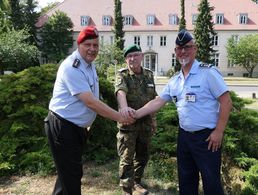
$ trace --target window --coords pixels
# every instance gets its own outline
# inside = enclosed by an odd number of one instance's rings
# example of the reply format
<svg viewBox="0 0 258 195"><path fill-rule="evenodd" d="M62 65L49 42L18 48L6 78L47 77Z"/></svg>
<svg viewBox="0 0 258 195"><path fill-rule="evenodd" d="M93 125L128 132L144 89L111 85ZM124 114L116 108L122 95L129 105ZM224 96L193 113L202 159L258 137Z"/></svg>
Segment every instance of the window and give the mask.
<svg viewBox="0 0 258 195"><path fill-rule="evenodd" d="M239 17L239 24L247 24L248 20L248 15L246 14L240 14Z"/></svg>
<svg viewBox="0 0 258 195"><path fill-rule="evenodd" d="M90 17L88 16L81 16L81 26L88 26L89 25Z"/></svg>
<svg viewBox="0 0 258 195"><path fill-rule="evenodd" d="M196 24L196 19L197 21L198 14L192 14L192 23L193 25Z"/></svg>
<svg viewBox="0 0 258 195"><path fill-rule="evenodd" d="M228 60L228 65L227 66L228 68L232 68L236 67L236 66L233 60Z"/></svg>
<svg viewBox="0 0 258 195"><path fill-rule="evenodd" d="M127 16L124 16L123 21L125 26L126 25L132 25L133 23L133 16L129 15L125 15Z"/></svg>
<svg viewBox="0 0 258 195"><path fill-rule="evenodd" d="M176 62L176 57L175 53L172 53L172 67L175 67L177 63Z"/></svg>
<svg viewBox="0 0 258 195"><path fill-rule="evenodd" d="M155 23L155 15L147 15L147 25L154 25Z"/></svg>
<svg viewBox="0 0 258 195"><path fill-rule="evenodd" d="M213 41L213 46L218 46L218 35L214 35L216 36L213 36L212 43Z"/></svg>
<svg viewBox="0 0 258 195"><path fill-rule="evenodd" d="M239 42L239 35L232 35L234 42L237 43Z"/></svg>
<svg viewBox="0 0 258 195"><path fill-rule="evenodd" d="M243 73L243 77L249 77L249 73Z"/></svg>
<svg viewBox="0 0 258 195"><path fill-rule="evenodd" d="M104 36L100 36L100 45L104 45Z"/></svg>
<svg viewBox="0 0 258 195"><path fill-rule="evenodd" d="M134 44L136 44L140 46L140 36L135 36L134 39Z"/></svg>
<svg viewBox="0 0 258 195"><path fill-rule="evenodd" d="M214 56L214 64L217 68L219 64L219 54L217 52Z"/></svg>
<svg viewBox="0 0 258 195"><path fill-rule="evenodd" d="M166 36L160 36L160 46L166 46Z"/></svg>
<svg viewBox="0 0 258 195"><path fill-rule="evenodd" d="M151 47L152 45L153 47L153 36L147 36L147 46Z"/></svg>
<svg viewBox="0 0 258 195"><path fill-rule="evenodd" d="M110 26L111 24L111 18L112 20L111 16L105 15L102 17L102 25L106 26Z"/></svg>
<svg viewBox="0 0 258 195"><path fill-rule="evenodd" d="M224 24L224 14L216 14L216 24Z"/></svg>
<svg viewBox="0 0 258 195"><path fill-rule="evenodd" d="M113 45L114 43L114 36L110 36L110 45Z"/></svg>
<svg viewBox="0 0 258 195"><path fill-rule="evenodd" d="M169 24L172 25L177 25L178 23L178 16L175 14L170 14L169 17Z"/></svg>
<svg viewBox="0 0 258 195"><path fill-rule="evenodd" d="M227 76L233 76L235 74L232 73L228 73Z"/></svg>

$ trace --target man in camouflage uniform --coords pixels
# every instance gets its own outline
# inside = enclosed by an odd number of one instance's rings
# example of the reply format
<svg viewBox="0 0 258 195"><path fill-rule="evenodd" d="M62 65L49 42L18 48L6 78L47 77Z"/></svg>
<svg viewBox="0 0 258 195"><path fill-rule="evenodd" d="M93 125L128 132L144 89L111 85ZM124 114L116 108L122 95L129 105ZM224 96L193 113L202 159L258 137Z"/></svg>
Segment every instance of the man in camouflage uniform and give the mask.
<svg viewBox="0 0 258 195"><path fill-rule="evenodd" d="M151 137L152 133L156 130L156 121L154 116L148 115L140 119L131 125L127 125L118 124L119 131L117 135L117 146L118 154L120 157L119 173L120 181L120 185L123 189L123 194L128 195L132 194L132 191L136 191L140 194L148 194L148 192L141 184L141 180L144 170L149 158L149 153ZM140 108L148 102L156 97L157 94L155 90L155 86L152 71L141 66L141 64L143 57L140 46L136 45L131 45L124 50L124 55L127 67L120 70L116 79L115 90L120 112L125 116L129 115L129 112Z"/></svg>

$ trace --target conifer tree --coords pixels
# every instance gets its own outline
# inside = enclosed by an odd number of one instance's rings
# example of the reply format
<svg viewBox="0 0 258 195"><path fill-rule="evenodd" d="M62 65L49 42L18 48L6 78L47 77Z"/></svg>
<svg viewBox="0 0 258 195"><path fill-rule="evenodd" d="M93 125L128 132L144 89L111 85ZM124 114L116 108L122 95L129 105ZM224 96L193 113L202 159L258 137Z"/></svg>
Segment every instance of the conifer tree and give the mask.
<svg viewBox="0 0 258 195"><path fill-rule="evenodd" d="M194 31L194 35L198 49L197 57L196 58L201 61L207 63L213 63L213 59L212 59L215 52L213 48L213 38L216 34L213 27L214 23L212 21L212 17L211 12L214 8L210 6L208 0L201 0L200 5L199 3L198 9L199 13L197 18L195 27Z"/></svg>
<svg viewBox="0 0 258 195"><path fill-rule="evenodd" d="M121 5L121 1L119 0L114 0L115 6L115 14L114 12L115 17L114 26L114 31L113 29L115 36L115 46L121 50L123 50L124 46L124 38L123 23L122 10Z"/></svg>
<svg viewBox="0 0 258 195"><path fill-rule="evenodd" d="M186 29L186 25L185 14L185 0L180 0L181 17L179 21L179 31L183 29Z"/></svg>

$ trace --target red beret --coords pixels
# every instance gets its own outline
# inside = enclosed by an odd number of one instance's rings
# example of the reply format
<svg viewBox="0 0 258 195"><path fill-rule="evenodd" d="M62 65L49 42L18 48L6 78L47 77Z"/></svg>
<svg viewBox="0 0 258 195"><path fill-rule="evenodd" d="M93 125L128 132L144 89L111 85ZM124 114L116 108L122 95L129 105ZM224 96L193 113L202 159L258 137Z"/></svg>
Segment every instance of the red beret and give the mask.
<svg viewBox="0 0 258 195"><path fill-rule="evenodd" d="M93 39L98 38L99 34L98 36L98 30L93 26L88 26L82 30L81 31L79 34L79 35L77 39L77 43L78 45L82 42L87 39Z"/></svg>

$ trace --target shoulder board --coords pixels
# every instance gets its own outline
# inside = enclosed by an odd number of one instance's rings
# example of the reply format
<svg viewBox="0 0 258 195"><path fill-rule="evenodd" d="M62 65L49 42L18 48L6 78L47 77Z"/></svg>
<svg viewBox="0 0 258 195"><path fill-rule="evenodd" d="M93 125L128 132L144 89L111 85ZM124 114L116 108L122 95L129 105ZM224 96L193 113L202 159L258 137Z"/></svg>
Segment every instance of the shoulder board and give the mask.
<svg viewBox="0 0 258 195"><path fill-rule="evenodd" d="M74 68L78 68L80 65L80 60L76 58L73 63L72 65Z"/></svg>
<svg viewBox="0 0 258 195"><path fill-rule="evenodd" d="M215 65L211 64L201 63L199 66L199 67L204 68L210 68Z"/></svg>
<svg viewBox="0 0 258 195"><path fill-rule="evenodd" d="M128 69L128 68L122 68L117 71L122 72L129 70Z"/></svg>

